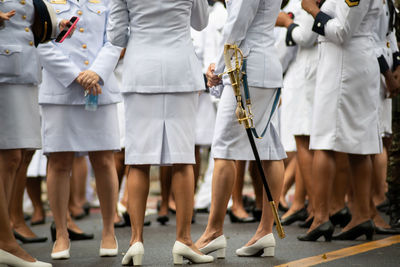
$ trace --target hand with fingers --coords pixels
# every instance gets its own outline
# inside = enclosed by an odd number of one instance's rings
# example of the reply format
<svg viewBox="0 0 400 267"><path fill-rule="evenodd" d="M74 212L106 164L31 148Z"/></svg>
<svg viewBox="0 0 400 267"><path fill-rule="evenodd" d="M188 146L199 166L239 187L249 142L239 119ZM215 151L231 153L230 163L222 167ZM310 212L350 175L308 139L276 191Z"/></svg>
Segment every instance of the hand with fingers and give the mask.
<svg viewBox="0 0 400 267"><path fill-rule="evenodd" d="M71 23L69 20L64 19L62 20L61 20L58 26L59 26L59 30L61 33L64 29L65 28L72 24ZM67 37L68 38L70 38L73 34L74 30L75 32L76 27L75 25Z"/></svg>
<svg viewBox="0 0 400 267"><path fill-rule="evenodd" d="M215 64L213 63L212 62L208 68L206 75L207 81L207 85L208 87L212 87L216 86L221 83L221 78L217 75L215 73Z"/></svg>
<svg viewBox="0 0 400 267"><path fill-rule="evenodd" d="M85 70L80 73L76 80L85 90L89 90L91 94L93 92L96 94L101 94L101 88L99 84L100 78L94 71L89 70Z"/></svg>
<svg viewBox="0 0 400 267"><path fill-rule="evenodd" d="M3 26L5 20L6 21L7 21L16 14L16 11L15 10L11 10L11 11L5 13L0 11L0 27Z"/></svg>

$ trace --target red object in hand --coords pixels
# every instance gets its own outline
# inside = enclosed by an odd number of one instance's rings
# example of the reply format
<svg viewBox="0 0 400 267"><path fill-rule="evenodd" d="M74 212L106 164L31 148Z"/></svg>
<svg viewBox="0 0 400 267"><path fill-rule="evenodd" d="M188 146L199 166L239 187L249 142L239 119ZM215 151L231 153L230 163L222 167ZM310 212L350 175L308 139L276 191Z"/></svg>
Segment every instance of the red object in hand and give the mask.
<svg viewBox="0 0 400 267"><path fill-rule="evenodd" d="M291 19L294 19L295 16L294 15L292 12L289 12L287 13Z"/></svg>
<svg viewBox="0 0 400 267"><path fill-rule="evenodd" d="M56 42L62 43L69 35L76 25L79 20L79 17L74 16L70 19L69 24L70 25L67 25L57 37L55 41Z"/></svg>

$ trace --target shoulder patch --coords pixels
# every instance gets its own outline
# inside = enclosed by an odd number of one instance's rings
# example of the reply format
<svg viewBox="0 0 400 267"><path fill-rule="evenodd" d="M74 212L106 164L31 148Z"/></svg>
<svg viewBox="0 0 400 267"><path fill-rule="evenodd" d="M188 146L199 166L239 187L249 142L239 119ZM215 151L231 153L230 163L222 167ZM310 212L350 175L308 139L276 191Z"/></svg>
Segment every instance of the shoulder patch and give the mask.
<svg viewBox="0 0 400 267"><path fill-rule="evenodd" d="M360 2L360 0L345 0L346 4L350 7L358 6Z"/></svg>

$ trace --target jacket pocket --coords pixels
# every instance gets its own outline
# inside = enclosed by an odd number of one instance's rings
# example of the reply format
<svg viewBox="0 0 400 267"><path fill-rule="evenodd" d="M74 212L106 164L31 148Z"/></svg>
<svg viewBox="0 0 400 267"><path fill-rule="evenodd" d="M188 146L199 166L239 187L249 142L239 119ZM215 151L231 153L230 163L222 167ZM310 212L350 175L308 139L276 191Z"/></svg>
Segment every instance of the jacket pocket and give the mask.
<svg viewBox="0 0 400 267"><path fill-rule="evenodd" d="M106 12L107 9L103 4L95 2L91 2L89 1L88 5L87 3L87 8L92 12L98 15L101 15Z"/></svg>
<svg viewBox="0 0 400 267"><path fill-rule="evenodd" d="M0 45L0 74L2 75L13 76L19 76L21 73L21 58L22 46L20 45Z"/></svg>
<svg viewBox="0 0 400 267"><path fill-rule="evenodd" d="M69 1L55 0L51 0L50 2L52 5L57 15L60 15L70 10L71 9L71 5L67 2Z"/></svg>

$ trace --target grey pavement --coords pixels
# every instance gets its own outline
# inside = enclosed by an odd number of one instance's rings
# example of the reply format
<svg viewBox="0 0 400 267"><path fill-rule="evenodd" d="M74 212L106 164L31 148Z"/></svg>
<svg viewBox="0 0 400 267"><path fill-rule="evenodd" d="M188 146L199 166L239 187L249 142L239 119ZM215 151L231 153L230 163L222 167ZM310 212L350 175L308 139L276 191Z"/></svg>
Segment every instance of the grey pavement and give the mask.
<svg viewBox="0 0 400 267"><path fill-rule="evenodd" d="M318 255L343 248L361 244L365 241L365 236L355 241L340 241L324 242L322 238L320 242L301 242L297 240L296 236L306 231L296 225L286 226L285 230L287 237L282 240L277 238L276 255L271 258L261 258L257 257L245 258L235 256L235 250L245 244L255 232L258 223L242 224L232 224L226 216L224 232L228 242L226 254L226 259L219 259L211 264L204 264L200 266L273 266L287 263L299 259ZM48 222L44 225L32 227L33 231L40 235L49 236L49 242L38 244L24 244L23 248L40 260L51 262L54 267L81 266L120 266L123 255L129 247L130 231L129 227L115 229L119 245L119 256L111 258L99 258L98 253L101 236L101 220L100 213L96 212L76 223L85 231L95 233L95 240L83 241L74 241L71 245L71 258L68 260L54 261L49 258L52 247L49 228L51 218L47 218ZM162 227L156 220L156 216L152 215L148 217L152 222L151 226L144 228L144 241L145 252L143 266L173 266L171 250L175 240L175 216L170 214L170 221L168 225ZM321 266L400 266L400 243L391 246L321 264ZM194 241L200 236L207 223L207 214L197 214L196 223L192 225L192 237ZM375 235L374 240L389 237L382 235Z"/></svg>

